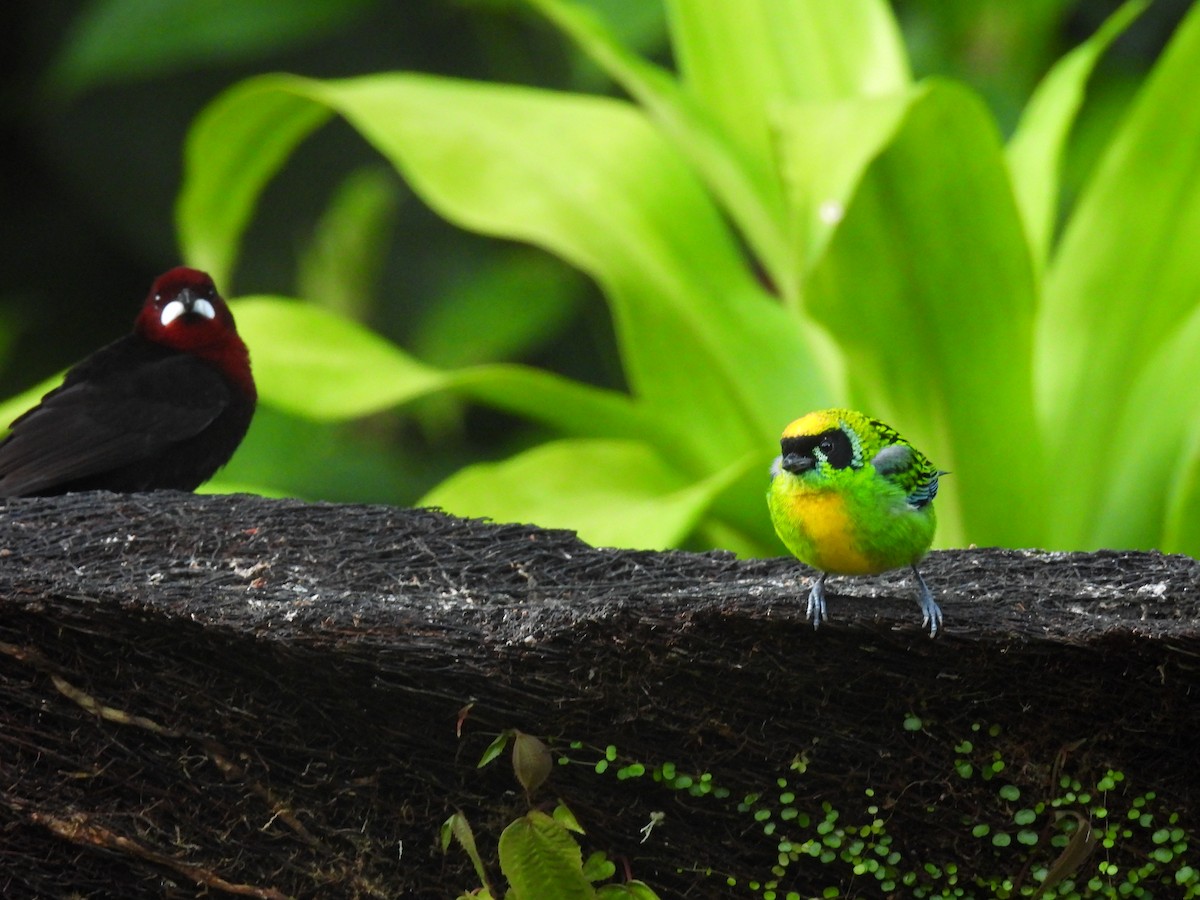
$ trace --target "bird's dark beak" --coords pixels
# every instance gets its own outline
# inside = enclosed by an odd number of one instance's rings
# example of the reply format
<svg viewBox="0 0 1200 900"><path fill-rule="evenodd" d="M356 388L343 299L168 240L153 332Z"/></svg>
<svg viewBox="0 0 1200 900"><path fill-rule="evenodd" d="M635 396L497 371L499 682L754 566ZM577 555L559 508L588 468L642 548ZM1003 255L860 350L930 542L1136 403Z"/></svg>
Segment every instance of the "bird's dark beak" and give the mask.
<svg viewBox="0 0 1200 900"><path fill-rule="evenodd" d="M216 311L211 301L204 294L185 286L178 293L173 302L179 304L181 313L200 318L211 320L216 317Z"/></svg>
<svg viewBox="0 0 1200 900"><path fill-rule="evenodd" d="M192 312L199 297L192 289L185 287L176 294L175 299L181 303L187 312Z"/></svg>
<svg viewBox="0 0 1200 900"><path fill-rule="evenodd" d="M782 469L796 475L802 474L814 468L816 464L815 458L794 453L788 453L783 456L780 464Z"/></svg>

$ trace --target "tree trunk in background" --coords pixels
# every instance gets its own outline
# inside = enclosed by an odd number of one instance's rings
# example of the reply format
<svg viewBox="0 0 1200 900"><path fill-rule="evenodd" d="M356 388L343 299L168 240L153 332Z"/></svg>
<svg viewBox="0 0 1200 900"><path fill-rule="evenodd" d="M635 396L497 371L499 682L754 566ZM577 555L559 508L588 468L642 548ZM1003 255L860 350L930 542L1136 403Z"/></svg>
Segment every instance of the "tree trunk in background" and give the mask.
<svg viewBox="0 0 1200 900"><path fill-rule="evenodd" d="M789 559L738 561L728 555L593 550L565 532L461 520L432 511L161 493L12 500L0 509L0 894L6 898L195 896L451 898L479 884L463 852L438 847L439 826L455 809L466 812L494 876L498 833L529 806L505 759L477 770L482 751L506 727L537 735L578 764L557 766L533 804L565 800L586 830L584 851L601 850L666 897L761 897L768 881L806 897L835 886L842 896L933 896L1007 877L1024 885L1063 852L1049 840L1071 821L1130 831L1082 863L1073 877L1119 884L1157 849L1168 848L1140 879L1150 892L1199 858L1200 564L1188 558L1136 553L1056 554L987 550L934 553L922 570L945 610L945 634L932 641L923 633L911 578L831 579L828 623L815 633L804 617L808 572ZM618 757L603 774L594 766L612 744ZM637 761L646 774L619 778L618 770Z"/></svg>

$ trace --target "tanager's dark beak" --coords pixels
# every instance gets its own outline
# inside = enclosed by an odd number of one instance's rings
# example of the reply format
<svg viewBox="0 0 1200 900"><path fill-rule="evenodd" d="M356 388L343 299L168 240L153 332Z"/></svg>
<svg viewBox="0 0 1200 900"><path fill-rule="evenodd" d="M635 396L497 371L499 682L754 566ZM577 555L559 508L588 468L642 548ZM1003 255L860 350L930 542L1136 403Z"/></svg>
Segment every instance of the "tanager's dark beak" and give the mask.
<svg viewBox="0 0 1200 900"><path fill-rule="evenodd" d="M782 456L781 465L782 469L791 473L799 475L814 468L816 464L816 460L811 456L805 456L795 453L789 453Z"/></svg>

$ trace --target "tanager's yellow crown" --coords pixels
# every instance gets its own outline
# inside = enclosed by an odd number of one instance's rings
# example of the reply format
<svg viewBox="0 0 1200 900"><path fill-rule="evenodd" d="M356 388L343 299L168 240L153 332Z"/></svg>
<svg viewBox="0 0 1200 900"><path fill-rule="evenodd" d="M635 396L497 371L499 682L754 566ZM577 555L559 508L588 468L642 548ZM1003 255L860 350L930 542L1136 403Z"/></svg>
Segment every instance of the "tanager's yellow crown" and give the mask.
<svg viewBox="0 0 1200 900"><path fill-rule="evenodd" d="M843 421L865 418L848 410L838 409L828 409L810 412L787 425L780 438L817 435L840 427Z"/></svg>

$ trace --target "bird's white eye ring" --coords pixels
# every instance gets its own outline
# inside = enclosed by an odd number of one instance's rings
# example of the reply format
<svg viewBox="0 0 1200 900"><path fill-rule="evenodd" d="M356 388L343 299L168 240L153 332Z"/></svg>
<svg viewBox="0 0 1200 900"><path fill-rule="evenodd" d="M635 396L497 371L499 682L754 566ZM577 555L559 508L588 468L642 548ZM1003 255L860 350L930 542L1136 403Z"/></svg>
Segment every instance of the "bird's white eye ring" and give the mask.
<svg viewBox="0 0 1200 900"><path fill-rule="evenodd" d="M210 320L215 319L216 315L216 311L211 302L202 298L195 301L192 307L192 311L196 314Z"/></svg>
<svg viewBox="0 0 1200 900"><path fill-rule="evenodd" d="M173 300L164 306L160 315L160 322L163 327L167 327L176 319L183 314L186 310L185 304L178 300Z"/></svg>

